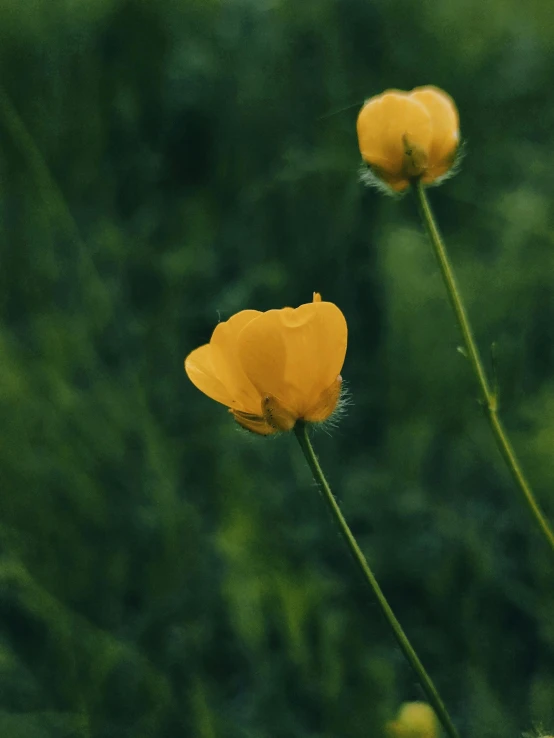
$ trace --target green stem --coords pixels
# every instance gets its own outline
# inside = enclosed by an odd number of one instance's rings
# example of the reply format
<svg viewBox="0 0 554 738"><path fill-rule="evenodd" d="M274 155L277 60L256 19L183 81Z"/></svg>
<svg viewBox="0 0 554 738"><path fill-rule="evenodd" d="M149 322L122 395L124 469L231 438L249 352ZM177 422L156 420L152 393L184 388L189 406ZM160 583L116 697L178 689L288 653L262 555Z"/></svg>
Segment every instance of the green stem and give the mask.
<svg viewBox="0 0 554 738"><path fill-rule="evenodd" d="M496 393L491 390L473 334L462 299L446 249L439 232L422 182L418 180L414 185L422 219L435 253L443 278L463 339L466 352L479 387L483 406L499 450L517 486L520 490L529 509L547 542L554 552L554 534L542 512L524 475L513 448L498 414L498 399Z"/></svg>
<svg viewBox="0 0 554 738"><path fill-rule="evenodd" d="M321 495L331 511L335 522L351 553L373 593L403 653L416 675L429 701L450 738L459 738L455 727L434 685L418 657L391 608L352 533L336 501L325 477L310 441L305 423L298 421L295 427L294 431Z"/></svg>

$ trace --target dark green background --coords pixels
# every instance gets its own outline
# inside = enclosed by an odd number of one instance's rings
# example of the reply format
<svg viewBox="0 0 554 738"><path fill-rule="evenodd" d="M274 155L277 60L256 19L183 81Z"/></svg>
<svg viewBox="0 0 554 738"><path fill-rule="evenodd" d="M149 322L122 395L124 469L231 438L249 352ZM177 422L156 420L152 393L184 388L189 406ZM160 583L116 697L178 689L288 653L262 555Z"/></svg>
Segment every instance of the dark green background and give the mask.
<svg viewBox="0 0 554 738"><path fill-rule="evenodd" d="M362 100L389 87L442 86L458 102L466 148L461 173L431 194L488 366L492 341L497 343L497 374L504 418L545 511L554 521L554 99L554 27L550 0L317 0L3 0L0 6L0 623L0 736L8 738L374 738L403 701L423 696L361 582L319 499L293 435L264 440L240 431L223 408L196 391L183 373L183 356L208 339L217 321L245 308L266 309L309 302L314 289L341 307L349 323L349 348L343 373L352 402L336 430L313 439L330 481L388 597L465 737L512 738L539 725L554 730L554 561L534 528L491 440L435 263L410 197L395 201L359 185L355 119Z"/></svg>

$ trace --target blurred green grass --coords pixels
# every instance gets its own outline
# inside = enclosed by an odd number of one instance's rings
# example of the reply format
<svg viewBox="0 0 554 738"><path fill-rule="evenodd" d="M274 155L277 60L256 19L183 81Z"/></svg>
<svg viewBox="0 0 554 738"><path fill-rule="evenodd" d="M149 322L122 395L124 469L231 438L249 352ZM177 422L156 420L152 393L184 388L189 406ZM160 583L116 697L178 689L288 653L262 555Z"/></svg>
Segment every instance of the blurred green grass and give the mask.
<svg viewBox="0 0 554 738"><path fill-rule="evenodd" d="M227 414L188 384L181 365L186 353L208 339L216 322L245 307L264 309L308 302L314 289L340 306L349 322L350 342L344 373L354 404L331 438L321 434L314 440L331 482L393 606L464 734L493 738L517 735L535 725L554 726L554 598L552 561L520 505L484 423L437 270L409 199L393 202L359 186L354 121L362 99L387 88L434 83L451 92L460 109L466 156L459 176L431 194L484 354L494 340L498 347L502 411L545 512L554 520L551 450L554 442L554 312L552 231L554 179L553 31L547 2L491 2L486 15L480 2L328 0L300 5L294 2L83 0L20 3L6 0L0 4L0 547L0 734L8 738L87 737L359 738L378 735L401 701L422 697L372 602L368 601L319 500L291 437L265 441L237 431Z"/></svg>

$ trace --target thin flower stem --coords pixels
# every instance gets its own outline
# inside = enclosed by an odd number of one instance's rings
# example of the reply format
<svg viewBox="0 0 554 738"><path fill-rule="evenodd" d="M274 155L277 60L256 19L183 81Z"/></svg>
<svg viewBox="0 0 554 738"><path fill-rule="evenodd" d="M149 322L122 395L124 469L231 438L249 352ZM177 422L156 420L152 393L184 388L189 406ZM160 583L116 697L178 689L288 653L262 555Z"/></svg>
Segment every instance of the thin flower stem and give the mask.
<svg viewBox="0 0 554 738"><path fill-rule="evenodd" d="M297 422L294 431L316 483L323 498L331 512L335 522L351 553L373 593L393 633L398 644L417 677L428 699L444 728L450 738L459 738L457 731L432 681L422 664L392 610L352 533L328 484L310 441L305 423Z"/></svg>
<svg viewBox="0 0 554 738"><path fill-rule="evenodd" d="M437 227L423 184L419 181L414 185L422 220L432 244L455 315L463 338L465 349L480 390L482 403L499 450L517 486L520 490L529 509L547 542L554 552L554 533L541 510L525 477L510 441L498 414L498 398L496 392L491 390L471 327L445 246Z"/></svg>

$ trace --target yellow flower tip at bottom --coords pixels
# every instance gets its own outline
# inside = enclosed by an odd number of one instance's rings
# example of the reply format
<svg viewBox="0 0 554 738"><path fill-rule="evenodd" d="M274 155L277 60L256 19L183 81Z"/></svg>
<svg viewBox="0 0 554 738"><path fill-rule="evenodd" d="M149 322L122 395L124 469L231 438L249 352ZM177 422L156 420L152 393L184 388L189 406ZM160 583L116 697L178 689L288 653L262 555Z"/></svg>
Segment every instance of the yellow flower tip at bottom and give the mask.
<svg viewBox="0 0 554 738"><path fill-rule="evenodd" d="M430 184L437 182L447 175L453 166L460 141L458 113L453 99L442 90L433 86L417 87L410 92L390 90L369 99L362 108L357 119L357 134L362 158L369 166L375 177L396 192L407 190L413 180L420 178L423 183Z"/></svg>
<svg viewBox="0 0 554 738"><path fill-rule="evenodd" d="M341 394L342 378L340 374L344 361L347 343L347 326L344 316L335 304L323 301L318 293L314 293L313 301L296 308L284 308L263 313L251 310L242 311L216 327L209 343L191 352L185 360L185 370L189 378L204 394L226 406L241 426L261 436L293 429L297 421L320 423L329 418L336 408Z"/></svg>
<svg viewBox="0 0 554 738"><path fill-rule="evenodd" d="M398 713L396 720L389 722L386 727L387 736L390 738L439 738L439 726L437 718L432 708L427 703L421 702L409 702L402 705Z"/></svg>

